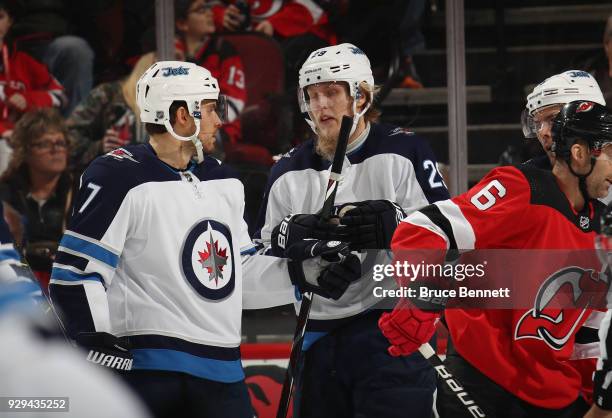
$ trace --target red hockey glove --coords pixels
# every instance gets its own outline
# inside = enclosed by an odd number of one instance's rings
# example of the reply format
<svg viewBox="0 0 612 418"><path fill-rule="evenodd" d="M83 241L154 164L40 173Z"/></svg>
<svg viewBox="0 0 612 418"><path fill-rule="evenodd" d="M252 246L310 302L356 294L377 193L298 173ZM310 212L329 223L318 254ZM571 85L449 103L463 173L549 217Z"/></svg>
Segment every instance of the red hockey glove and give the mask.
<svg viewBox="0 0 612 418"><path fill-rule="evenodd" d="M378 324L383 334L389 341L391 345L388 349L389 354L393 356L409 355L417 351L421 345L429 341L435 332L435 327L439 317L438 313L424 311L414 307L409 301L401 300L391 313L384 313L379 319Z"/></svg>

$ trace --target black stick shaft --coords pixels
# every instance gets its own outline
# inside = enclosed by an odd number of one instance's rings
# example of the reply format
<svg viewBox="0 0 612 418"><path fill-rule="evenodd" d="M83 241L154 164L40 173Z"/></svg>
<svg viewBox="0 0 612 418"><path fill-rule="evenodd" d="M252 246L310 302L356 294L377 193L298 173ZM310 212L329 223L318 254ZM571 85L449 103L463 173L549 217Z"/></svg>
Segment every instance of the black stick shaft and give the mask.
<svg viewBox="0 0 612 418"><path fill-rule="evenodd" d="M305 292L303 296L297 320L288 367L286 373L283 385L277 413L277 418L286 418L290 404L295 380L302 355L303 340L312 304L313 296L312 292ZM323 219L328 219L331 217L335 201L336 194L344 160L350 132L353 122L353 118L343 115L338 141L331 168L330 178L328 182L325 199L321 213Z"/></svg>
<svg viewBox="0 0 612 418"><path fill-rule="evenodd" d="M486 418L486 414L483 410L475 401L467 391L464 386L446 367L440 358L435 352L433 348L428 342L419 347L419 352L428 360L437 373L441 381L448 386L455 395L459 403L463 405L474 418Z"/></svg>

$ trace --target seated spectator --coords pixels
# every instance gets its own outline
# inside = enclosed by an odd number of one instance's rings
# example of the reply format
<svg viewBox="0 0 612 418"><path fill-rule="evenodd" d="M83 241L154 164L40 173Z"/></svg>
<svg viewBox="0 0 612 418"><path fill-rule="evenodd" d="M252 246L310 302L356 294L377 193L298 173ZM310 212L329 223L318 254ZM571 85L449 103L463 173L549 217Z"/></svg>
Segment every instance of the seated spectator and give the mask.
<svg viewBox="0 0 612 418"><path fill-rule="evenodd" d="M335 35L329 28L327 16L324 10L314 0L226 0L222 4L213 6L215 25L219 31L232 32L243 30L251 30L284 39L311 33L331 44L336 42Z"/></svg>
<svg viewBox="0 0 612 418"><path fill-rule="evenodd" d="M15 226L14 222L9 222L16 246L24 249L25 257L45 289L46 287L59 241L64 231L72 196L72 177L67 168L68 154L70 144L66 125L62 117L55 109L41 108L26 113L16 124L12 137L14 151L12 160L7 171L0 179L0 199L4 202L6 220L15 219L15 213L20 215L21 225Z"/></svg>
<svg viewBox="0 0 612 418"><path fill-rule="evenodd" d="M62 87L49 73L44 65L40 63L26 53L18 51L8 46L6 40L13 23L12 14L13 10L7 1L0 1L0 46L2 58L0 62L0 136L9 137L13 126L17 119L24 113L32 109L40 107L59 107L66 102Z"/></svg>
<svg viewBox="0 0 612 418"><path fill-rule="evenodd" d="M230 32L250 30L272 36L280 41L286 61L286 85L293 89L297 83L297 75L301 66L311 51L336 43L336 37L329 23L327 13L314 0L225 0L223 4L213 6L215 26L218 32Z"/></svg>
<svg viewBox="0 0 612 418"><path fill-rule="evenodd" d="M222 137L217 140L217 152L220 152L224 142L228 141L232 145L241 139L241 132L239 116L244 107L247 96L243 66L242 62L234 48L220 37L214 36L215 30L212 11L206 0L174 0L176 28L178 36L177 48L184 52L185 60L199 65L208 69L215 78L219 80L221 92L228 97L228 117L229 123L224 124L220 130ZM204 151L211 154L212 148Z"/></svg>
<svg viewBox="0 0 612 418"><path fill-rule="evenodd" d="M122 80L100 84L91 91L86 99L74 109L67 121L67 125L74 143L72 150L71 157L78 171L85 168L94 158L122 146L146 141L146 136L139 119L139 111L136 104L136 84L141 75L154 63L155 57L152 52L141 56L129 76Z"/></svg>
<svg viewBox="0 0 612 418"><path fill-rule="evenodd" d="M69 115L73 108L81 102L87 95L93 84L93 75L94 53L87 41L83 38L75 35L77 26L82 25L89 30L97 13L110 5L111 0L90 0L86 1L68 0L20 0L23 5L21 15L15 25L14 33L19 49L27 52L48 67L50 72L64 86L68 99L68 103L62 110L64 116Z"/></svg>

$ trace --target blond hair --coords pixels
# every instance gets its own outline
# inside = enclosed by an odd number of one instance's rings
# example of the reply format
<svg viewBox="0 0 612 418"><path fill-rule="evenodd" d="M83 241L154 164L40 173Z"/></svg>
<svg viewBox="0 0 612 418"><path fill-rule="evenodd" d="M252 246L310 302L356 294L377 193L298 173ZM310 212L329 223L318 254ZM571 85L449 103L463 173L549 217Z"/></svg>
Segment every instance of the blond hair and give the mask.
<svg viewBox="0 0 612 418"><path fill-rule="evenodd" d="M136 84L142 75L156 60L156 55L152 52L143 55L139 58L131 72L127 78L125 78L121 84L122 94L127 104L136 116L136 123L140 124L140 112L136 100Z"/></svg>
<svg viewBox="0 0 612 418"><path fill-rule="evenodd" d="M364 92L366 97L371 101L371 105L363 117L365 122L374 123L378 122L381 115L381 111L375 106L376 100L375 100L377 95L380 91L380 86L376 85L371 85L365 82L360 82L360 89Z"/></svg>

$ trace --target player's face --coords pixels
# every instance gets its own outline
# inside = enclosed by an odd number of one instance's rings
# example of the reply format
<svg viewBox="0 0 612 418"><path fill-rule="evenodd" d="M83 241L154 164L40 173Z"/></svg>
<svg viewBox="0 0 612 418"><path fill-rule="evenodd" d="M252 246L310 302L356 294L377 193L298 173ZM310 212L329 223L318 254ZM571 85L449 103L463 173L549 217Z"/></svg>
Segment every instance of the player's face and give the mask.
<svg viewBox="0 0 612 418"><path fill-rule="evenodd" d="M558 114L562 108L562 105L554 105L535 112L534 119L537 137L541 145L549 157L551 159L553 155L551 149L553 141L552 136L552 123L554 119Z"/></svg>
<svg viewBox="0 0 612 418"><path fill-rule="evenodd" d="M179 29L183 31L189 36L198 37L208 35L214 33L215 29L212 10L207 0L194 0L188 10L187 19L178 25Z"/></svg>
<svg viewBox="0 0 612 418"><path fill-rule="evenodd" d="M596 162L592 172L587 178L587 189L591 197L598 198L603 198L607 196L609 188L612 184L612 144L608 144L602 149L600 154L596 158Z"/></svg>
<svg viewBox="0 0 612 418"><path fill-rule="evenodd" d="M210 153L214 150L215 140L215 135L218 129L221 127L222 123L216 110L217 103L213 100L203 100L200 107L201 113L200 132L198 136L203 145L204 150L206 153Z"/></svg>
<svg viewBox="0 0 612 418"><path fill-rule="evenodd" d="M326 82L305 87L309 100L310 116L315 125L318 137L318 147L323 156L329 159L329 154L333 155L339 134L341 125L342 117L346 115L352 115L352 105L353 101L348 92L348 86L342 82Z"/></svg>
<svg viewBox="0 0 612 418"><path fill-rule="evenodd" d="M61 173L67 168L68 144L63 133L55 131L49 131L31 143L29 147L29 153L26 159L27 164L34 170L50 175L56 175Z"/></svg>

